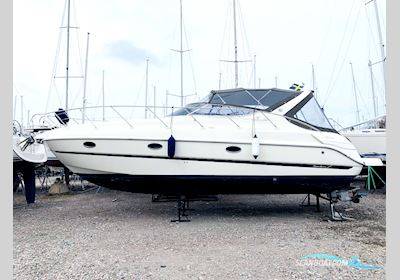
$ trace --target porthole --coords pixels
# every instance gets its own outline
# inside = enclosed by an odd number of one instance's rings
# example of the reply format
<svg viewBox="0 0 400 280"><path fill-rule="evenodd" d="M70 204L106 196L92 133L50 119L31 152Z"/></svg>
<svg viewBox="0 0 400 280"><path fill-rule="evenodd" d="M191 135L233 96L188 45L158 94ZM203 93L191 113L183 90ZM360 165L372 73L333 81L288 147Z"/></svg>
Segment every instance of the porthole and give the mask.
<svg viewBox="0 0 400 280"><path fill-rule="evenodd" d="M148 148L152 149L157 150L162 148L162 145L158 143L150 143L149 145L148 143Z"/></svg>
<svg viewBox="0 0 400 280"><path fill-rule="evenodd" d="M93 142L84 142L83 145L84 147L89 148L93 148L97 145Z"/></svg>
<svg viewBox="0 0 400 280"><path fill-rule="evenodd" d="M241 148L237 146L228 146L226 149L226 151L231 152L240 152L241 150Z"/></svg>

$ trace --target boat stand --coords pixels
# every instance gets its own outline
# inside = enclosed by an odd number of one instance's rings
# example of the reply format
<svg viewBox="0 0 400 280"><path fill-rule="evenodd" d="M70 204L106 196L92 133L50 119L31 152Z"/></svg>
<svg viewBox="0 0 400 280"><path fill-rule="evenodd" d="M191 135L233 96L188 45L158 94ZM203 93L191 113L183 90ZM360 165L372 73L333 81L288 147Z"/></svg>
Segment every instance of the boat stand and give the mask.
<svg viewBox="0 0 400 280"><path fill-rule="evenodd" d="M312 194L307 194L300 204L300 206L306 207L315 206L316 206L317 212L321 212L320 205L320 200L319 202L320 194L314 194L316 198L316 204L311 204L311 196ZM307 200L307 203L304 202Z"/></svg>
<svg viewBox="0 0 400 280"><path fill-rule="evenodd" d="M374 189L375 190L377 189L377 185L379 182L383 184L383 188L385 192L386 190L386 184L385 180L381 178L378 173L372 166L368 166L368 173L367 178L365 184L365 190L366 188L369 192L371 189L371 182ZM376 176L379 180L376 184L375 178L376 180Z"/></svg>
<svg viewBox="0 0 400 280"><path fill-rule="evenodd" d="M343 221L354 220L354 219L343 215L342 213L336 211L335 207L335 203L337 202L333 202L331 199L330 206L330 216L331 214L330 220L333 221Z"/></svg>
<svg viewBox="0 0 400 280"><path fill-rule="evenodd" d="M331 195L328 195L328 197L325 197L321 195L319 197L328 201L329 201L330 205L330 219L329 217L328 221L345 221L354 220L353 218L345 216L340 212L336 211L336 210L335 206L337 202L338 204L338 200L331 197Z"/></svg>
<svg viewBox="0 0 400 280"><path fill-rule="evenodd" d="M189 210L189 199L179 194L177 196L177 214L178 218L176 219L172 219L171 222L190 222L190 219L188 218L188 214L185 212ZM183 220L182 217L185 217Z"/></svg>
<svg viewBox="0 0 400 280"><path fill-rule="evenodd" d="M21 187L22 191L25 196L27 204L31 204L35 203L36 191L36 185L35 181L36 181L35 167L32 163L27 163L20 166L18 172L15 168L13 171L13 177L14 184L13 189L16 193L17 192L19 187Z"/></svg>

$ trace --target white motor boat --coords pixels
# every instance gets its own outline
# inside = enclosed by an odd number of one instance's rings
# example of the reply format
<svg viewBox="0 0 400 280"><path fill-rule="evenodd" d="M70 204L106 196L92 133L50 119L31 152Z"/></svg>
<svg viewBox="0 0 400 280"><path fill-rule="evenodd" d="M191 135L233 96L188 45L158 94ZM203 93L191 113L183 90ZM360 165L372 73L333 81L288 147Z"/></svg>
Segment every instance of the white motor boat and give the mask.
<svg viewBox="0 0 400 280"><path fill-rule="evenodd" d="M16 163L25 162L35 164L39 164L43 163L47 161L47 156L44 145L36 140L32 134L24 134L21 129L18 123L15 120L13 123L13 162Z"/></svg>
<svg viewBox="0 0 400 280"><path fill-rule="evenodd" d="M35 139L33 134L29 134L23 133L21 127L15 120L13 123L13 190L16 191L22 179L24 182L26 200L28 204L35 202L35 168L47 161L47 155L45 149L44 144L39 142Z"/></svg>
<svg viewBox="0 0 400 280"><path fill-rule="evenodd" d="M314 97L312 91L298 91L275 89L239 89L212 91L202 102L190 104L173 112L168 116L152 119L124 119L119 122L109 122L62 127L44 133L42 137L59 160L73 172L94 183L109 188L133 192L166 194L179 192L215 194L234 193L299 193L328 194L336 190L349 190L351 181L358 174L369 159L362 159L353 144L333 129ZM379 165L382 161L378 160L374 162Z"/></svg>
<svg viewBox="0 0 400 280"><path fill-rule="evenodd" d="M383 115L368 121L346 128L339 131L342 135L348 138L354 145L362 157L377 157L381 159L386 164L386 115Z"/></svg>

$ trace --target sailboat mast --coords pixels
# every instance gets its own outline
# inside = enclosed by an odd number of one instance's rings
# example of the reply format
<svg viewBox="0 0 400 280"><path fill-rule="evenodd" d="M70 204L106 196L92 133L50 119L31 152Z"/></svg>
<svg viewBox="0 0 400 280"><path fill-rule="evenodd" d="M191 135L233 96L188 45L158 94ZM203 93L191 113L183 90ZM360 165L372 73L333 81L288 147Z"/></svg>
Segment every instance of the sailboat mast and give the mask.
<svg viewBox="0 0 400 280"><path fill-rule="evenodd" d="M17 119L16 118L16 114L17 100L17 94L14 98L14 107L13 116L13 120Z"/></svg>
<svg viewBox="0 0 400 280"><path fill-rule="evenodd" d="M168 96L169 94L167 89L166 92L166 96L165 109L165 113L164 111L165 117L167 115L168 111Z"/></svg>
<svg viewBox="0 0 400 280"><path fill-rule="evenodd" d="M67 61L66 62L66 107L65 105L67 111L68 109L68 89L69 83L68 85L69 79L69 47L70 29L70 0L68 0L68 4L67 21L67 52L66 57Z"/></svg>
<svg viewBox="0 0 400 280"><path fill-rule="evenodd" d="M181 78L180 82L181 100L181 107L183 107L183 97L184 99L183 92L183 25L182 6L182 0L180 0L180 64Z"/></svg>
<svg viewBox="0 0 400 280"><path fill-rule="evenodd" d="M382 35L381 27L379 17L378 9L377 5L377 1L375 0L374 3L375 10L379 36L380 44L381 57L383 73L384 87L384 93L383 97L384 99L383 103L385 107L386 105L386 76L385 71L386 67L386 63L385 46L383 42Z"/></svg>
<svg viewBox="0 0 400 280"><path fill-rule="evenodd" d="M351 62L350 63L351 70L353 82L353 88L355 97L356 109L356 123L359 123L360 122L360 118L359 111L357 95L356 90L356 85L354 75L353 66Z"/></svg>
<svg viewBox="0 0 400 280"><path fill-rule="evenodd" d="M380 42L380 46L381 58L383 69L384 81L385 79L385 46L383 42L382 35L381 27L379 17L378 9L377 5L377 1L376 0L372 1L374 2L375 11L377 24L378 29L378 33Z"/></svg>
<svg viewBox="0 0 400 280"><path fill-rule="evenodd" d="M148 66L149 60L147 57L146 62L146 77L145 94L145 119L147 119L147 108L148 92Z"/></svg>
<svg viewBox="0 0 400 280"><path fill-rule="evenodd" d="M254 55L254 66L253 64L254 68L254 88L256 88L256 55Z"/></svg>
<svg viewBox="0 0 400 280"><path fill-rule="evenodd" d="M153 107L154 119L156 115L156 87L154 84L153 88L154 92L153 90L153 95L154 101L153 99L154 103L153 101Z"/></svg>
<svg viewBox="0 0 400 280"><path fill-rule="evenodd" d="M105 121L105 94L104 79L104 71L103 69L102 76L102 109L103 121Z"/></svg>
<svg viewBox="0 0 400 280"><path fill-rule="evenodd" d="M82 123L86 122L85 121L85 117L86 101L86 93L87 75L88 58L89 42L89 37L90 33L88 31L87 36L87 41L86 58L85 67L84 84L83 98L82 119Z"/></svg>
<svg viewBox="0 0 400 280"><path fill-rule="evenodd" d="M20 96L21 102L21 127L23 128L24 127L23 122L23 96Z"/></svg>
<svg viewBox="0 0 400 280"><path fill-rule="evenodd" d="M371 86L372 92L373 105L374 113L374 117L378 116L377 115L376 100L376 99L374 87L373 75L372 68L372 64L370 60L369 61L368 65L370 69Z"/></svg>
<svg viewBox="0 0 400 280"><path fill-rule="evenodd" d="M234 51L235 57L234 61L235 65L235 86L237 89L238 85L238 53L237 40L236 21L236 2L237 1L233 0L233 12L234 30Z"/></svg>

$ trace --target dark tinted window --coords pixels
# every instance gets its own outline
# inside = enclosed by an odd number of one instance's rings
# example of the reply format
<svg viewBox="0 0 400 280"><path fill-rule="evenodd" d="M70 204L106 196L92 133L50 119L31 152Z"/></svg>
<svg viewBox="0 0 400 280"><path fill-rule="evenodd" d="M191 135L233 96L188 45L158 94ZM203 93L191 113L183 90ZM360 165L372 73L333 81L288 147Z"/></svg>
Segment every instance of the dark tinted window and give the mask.
<svg viewBox="0 0 400 280"><path fill-rule="evenodd" d="M269 89L271 90L242 90L227 92L216 92L211 98L210 103L219 104L225 104L247 106L254 106L268 108L281 102L294 97L297 96L298 93L291 91L281 91L275 90Z"/></svg>
<svg viewBox="0 0 400 280"><path fill-rule="evenodd" d="M189 104L182 108L174 112L174 115L185 115L189 114L198 115L241 115L253 113L254 109L242 107L229 106L227 105L222 106L218 104L198 103L192 103L194 104Z"/></svg>
<svg viewBox="0 0 400 280"><path fill-rule="evenodd" d="M287 113L287 116L295 118L318 128L325 130L334 130L315 98L310 94L306 99L297 106Z"/></svg>

